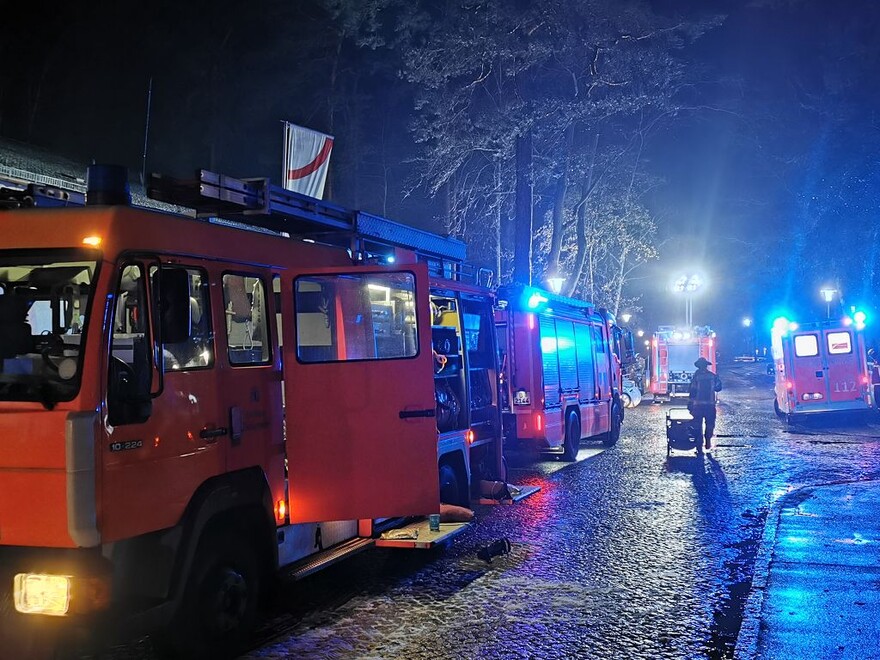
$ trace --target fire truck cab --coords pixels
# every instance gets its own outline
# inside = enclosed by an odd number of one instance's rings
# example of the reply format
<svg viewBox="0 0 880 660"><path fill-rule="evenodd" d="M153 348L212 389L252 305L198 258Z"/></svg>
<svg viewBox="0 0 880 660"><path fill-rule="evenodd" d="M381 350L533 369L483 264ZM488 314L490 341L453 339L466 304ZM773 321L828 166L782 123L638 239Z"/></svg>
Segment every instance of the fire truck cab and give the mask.
<svg viewBox="0 0 880 660"><path fill-rule="evenodd" d="M870 411L874 405L870 374L867 359L864 334L866 315L858 310L852 316L821 322L799 324L782 317L775 320L771 332L771 346L775 375L775 392L774 407L777 414L790 422L806 415L838 413L850 414Z"/></svg>
<svg viewBox="0 0 880 660"><path fill-rule="evenodd" d="M0 609L27 622L53 616L81 629L115 625L124 612L128 626L165 632L188 658L234 650L253 623L260 592L278 568L297 579L371 546L428 548L461 531L467 523L450 523L435 532L424 518L445 504L468 504L484 480L504 480L492 291L465 274L463 243L283 190L264 180L240 180L201 170L193 180L152 179L151 197L195 211L195 217L132 207L118 186L99 187L104 178L97 169L89 174L88 204L57 191L5 191L4 207L32 207L0 212L0 438Z"/></svg>
<svg viewBox="0 0 880 660"><path fill-rule="evenodd" d="M690 328L678 328L674 326L660 326L652 337L647 371L648 387L655 403L689 395L690 382L696 369L694 363L699 357L703 357L713 364L717 373L716 354L716 333L707 326L698 326Z"/></svg>
<svg viewBox="0 0 880 660"><path fill-rule="evenodd" d="M620 334L612 316L589 303L557 295L532 287L513 285L500 288L498 293L499 305L496 316L502 367L502 409L504 413L505 442L511 445L526 444L548 452L561 454L566 461L576 460L582 438L601 438L605 445L614 445L619 438L624 411L620 396L621 387Z"/></svg>

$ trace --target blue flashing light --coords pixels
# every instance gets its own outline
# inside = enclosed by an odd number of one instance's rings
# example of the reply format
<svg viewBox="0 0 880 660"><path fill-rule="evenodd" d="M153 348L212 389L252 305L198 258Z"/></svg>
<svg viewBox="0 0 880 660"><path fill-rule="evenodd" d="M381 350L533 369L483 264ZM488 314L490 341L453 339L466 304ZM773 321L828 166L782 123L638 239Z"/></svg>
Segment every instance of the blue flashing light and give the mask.
<svg viewBox="0 0 880 660"><path fill-rule="evenodd" d="M864 326L867 321L867 314L863 311L859 310L854 313L853 318L856 324Z"/></svg>
<svg viewBox="0 0 880 660"><path fill-rule="evenodd" d="M542 304L548 302L547 298L538 292L534 292L529 296L527 301L527 305L529 309L534 309L538 308Z"/></svg>
<svg viewBox="0 0 880 660"><path fill-rule="evenodd" d="M791 325L794 325L785 317L778 317L773 321L772 328L773 332L780 335L784 335L788 333Z"/></svg>

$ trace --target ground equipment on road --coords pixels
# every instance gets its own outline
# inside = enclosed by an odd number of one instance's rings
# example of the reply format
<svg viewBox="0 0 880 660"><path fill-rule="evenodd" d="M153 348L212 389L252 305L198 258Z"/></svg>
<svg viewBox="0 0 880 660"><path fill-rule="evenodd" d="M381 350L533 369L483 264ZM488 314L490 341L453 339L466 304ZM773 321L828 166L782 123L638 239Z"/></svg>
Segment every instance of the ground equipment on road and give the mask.
<svg viewBox="0 0 880 660"><path fill-rule="evenodd" d="M790 423L803 416L866 413L873 408L873 396L865 346L864 330L867 318L865 312L857 311L850 316L817 322L799 324L784 317L775 319L771 332L771 350L774 363L775 387L774 407L777 414Z"/></svg>
<svg viewBox="0 0 880 660"><path fill-rule="evenodd" d="M467 523L446 523L433 531L424 516L440 512L440 503L468 505L485 481L505 481L493 295L485 271L466 267L463 243L284 190L263 179L235 179L203 170L187 181L154 176L150 192L155 199L194 211L194 217L130 207L125 171L94 168L84 207L47 208L23 200L24 209L0 212L0 438L0 610L17 610L23 620L41 616L65 617L73 627L94 628L125 612L145 627L178 633L189 656L235 646L253 619L261 589L280 567L299 578L371 546L430 547L463 529ZM404 526L407 533L383 540L381 532ZM519 498L538 489L517 488Z"/></svg>
<svg viewBox="0 0 880 660"><path fill-rule="evenodd" d="M688 396L690 381L696 369L694 362L702 356L715 366L717 346L716 334L709 326L700 326L681 328L670 326L660 326L651 339L648 366L648 389L652 394L655 403Z"/></svg>
<svg viewBox="0 0 880 660"><path fill-rule="evenodd" d="M667 409L665 418L667 443L667 456L670 456L671 450L686 451L696 450L699 452L702 442L701 435L695 430L693 417L687 408L676 407Z"/></svg>
<svg viewBox="0 0 880 660"><path fill-rule="evenodd" d="M622 380L620 332L612 315L590 303L565 297L532 287L513 285L499 288L495 318L502 368L501 406L503 411L505 443L511 446L523 444L561 455L566 461L576 460L582 438L600 438L608 447L618 441L625 409L620 396Z"/></svg>

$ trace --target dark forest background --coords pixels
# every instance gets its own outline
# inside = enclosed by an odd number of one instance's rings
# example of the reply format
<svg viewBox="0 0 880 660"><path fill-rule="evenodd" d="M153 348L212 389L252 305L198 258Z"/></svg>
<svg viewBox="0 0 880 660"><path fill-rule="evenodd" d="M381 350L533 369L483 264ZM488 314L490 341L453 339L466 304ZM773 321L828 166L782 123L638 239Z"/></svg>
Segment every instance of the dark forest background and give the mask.
<svg viewBox="0 0 880 660"><path fill-rule="evenodd" d="M813 318L825 311L818 288L831 283L843 292L843 304L876 307L880 130L879 64L880 4L868 1L776 0L702 2L685 0L406 1L283 0L131 3L101 0L85 3L21 3L5 8L0 28L0 136L49 149L72 159L127 164L136 180L144 170L185 176L200 166L238 176L268 176L277 182L281 171L282 119L334 135L328 196L338 203L465 239L472 260L513 277L518 231L529 230L532 280L541 285L549 274L565 276L564 292L635 314L633 323L645 328L682 321L684 305L669 292L669 282L682 271L702 271L709 283L694 304L694 321L720 327L732 352L743 338L740 318L755 317L760 325L778 310ZM524 182L531 183L532 220L527 226L515 202Z"/></svg>

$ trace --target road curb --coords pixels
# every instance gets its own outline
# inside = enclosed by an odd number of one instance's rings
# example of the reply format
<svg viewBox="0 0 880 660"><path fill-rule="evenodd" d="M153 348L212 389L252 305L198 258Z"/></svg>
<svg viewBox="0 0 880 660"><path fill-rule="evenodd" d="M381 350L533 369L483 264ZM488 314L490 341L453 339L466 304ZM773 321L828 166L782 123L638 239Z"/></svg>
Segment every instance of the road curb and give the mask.
<svg viewBox="0 0 880 660"><path fill-rule="evenodd" d="M804 495L820 488L850 484L860 484L880 481L876 478L837 481L818 484L810 484L797 487L778 498L771 506L755 561L751 589L743 610L743 617L734 650L734 660L757 660L758 650L763 603L766 592L775 543L782 511L787 508L790 501L797 498L804 499Z"/></svg>

